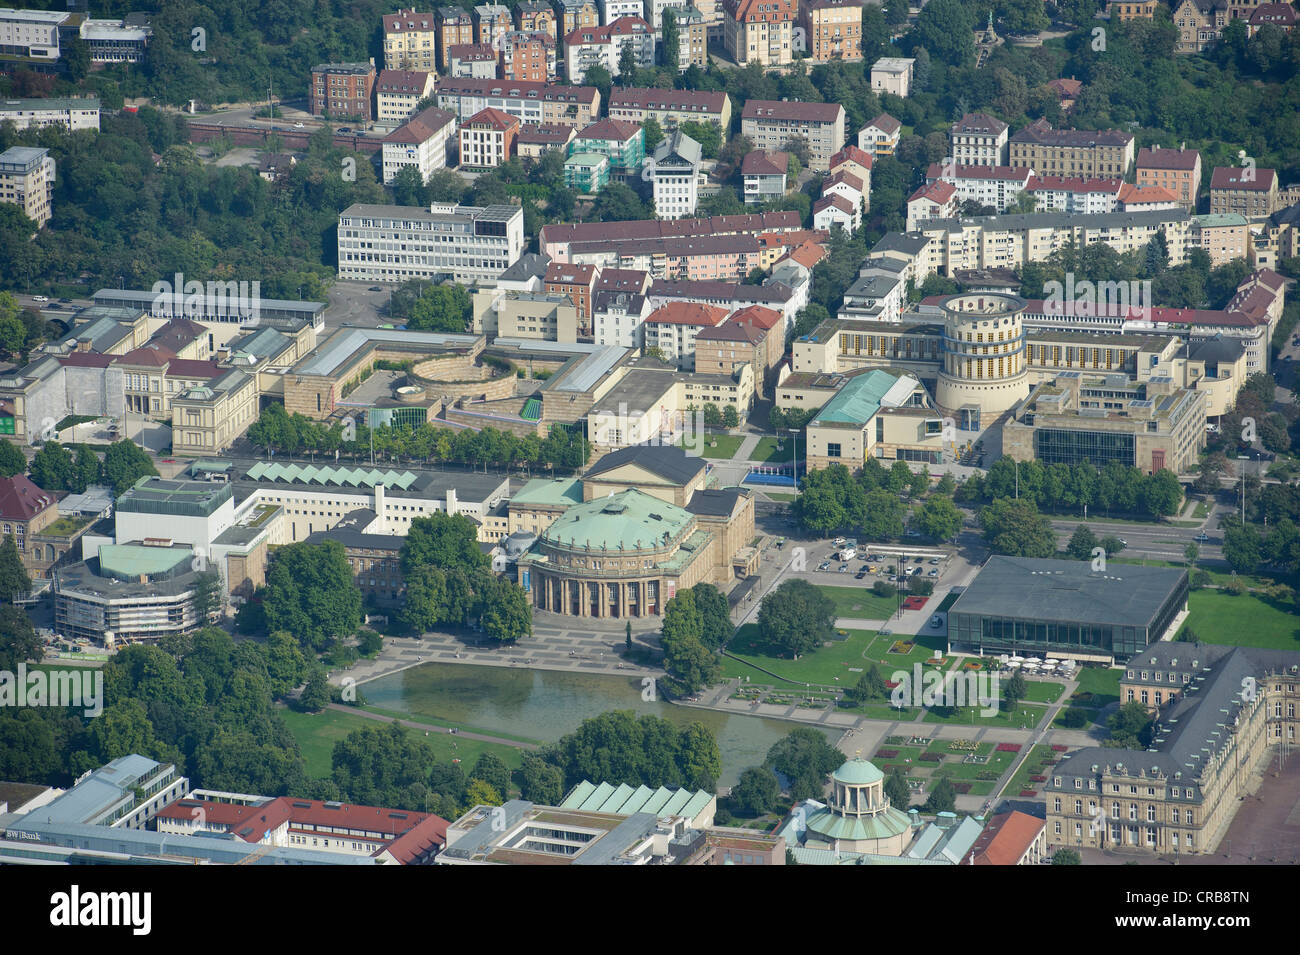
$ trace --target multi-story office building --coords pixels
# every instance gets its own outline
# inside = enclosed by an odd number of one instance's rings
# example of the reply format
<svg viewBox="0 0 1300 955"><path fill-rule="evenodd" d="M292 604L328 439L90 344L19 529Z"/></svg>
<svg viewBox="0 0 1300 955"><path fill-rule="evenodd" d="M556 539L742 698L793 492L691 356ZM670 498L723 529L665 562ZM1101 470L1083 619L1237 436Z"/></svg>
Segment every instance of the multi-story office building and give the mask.
<svg viewBox="0 0 1300 955"><path fill-rule="evenodd" d="M60 30L69 20L72 14L58 11L0 9L0 55L54 65L60 56Z"/></svg>
<svg viewBox="0 0 1300 955"><path fill-rule="evenodd" d="M372 63L321 64L312 69L311 111L313 115L367 122L373 120L373 96L376 72Z"/></svg>
<svg viewBox="0 0 1300 955"><path fill-rule="evenodd" d="M139 63L144 57L148 42L152 35L152 29L147 14L131 13L121 20L111 19L85 19L79 27L79 36L86 43L91 63Z"/></svg>
<svg viewBox="0 0 1300 955"><path fill-rule="evenodd" d="M0 202L18 205L25 215L41 229L52 217L52 197L56 171L54 159L48 155L49 150L44 148L14 146L0 153Z"/></svg>
<svg viewBox="0 0 1300 955"><path fill-rule="evenodd" d="M758 149L781 150L792 140L803 140L808 146L810 155L809 169L823 173L829 169L830 160L845 145L845 111L842 105L835 103L807 103L796 101L775 101L750 99L745 104L742 114L742 132Z"/></svg>
<svg viewBox="0 0 1300 955"><path fill-rule="evenodd" d="M1008 142L1010 166L1032 168L1038 175L1081 176L1086 178L1125 177L1134 160L1134 142L1133 135L1114 130L1056 130L1043 118L1011 135Z"/></svg>
<svg viewBox="0 0 1300 955"><path fill-rule="evenodd" d="M384 66L389 70L434 71L437 66L437 44L438 32L437 23L433 14L418 12L413 8L382 17L384 40Z"/></svg>
<svg viewBox="0 0 1300 955"><path fill-rule="evenodd" d="M413 279L435 279L446 277L465 283L494 280L517 260L524 251L523 212L520 206L475 207L436 202L430 208L357 204L341 212L337 231L339 274L341 280L399 283Z"/></svg>

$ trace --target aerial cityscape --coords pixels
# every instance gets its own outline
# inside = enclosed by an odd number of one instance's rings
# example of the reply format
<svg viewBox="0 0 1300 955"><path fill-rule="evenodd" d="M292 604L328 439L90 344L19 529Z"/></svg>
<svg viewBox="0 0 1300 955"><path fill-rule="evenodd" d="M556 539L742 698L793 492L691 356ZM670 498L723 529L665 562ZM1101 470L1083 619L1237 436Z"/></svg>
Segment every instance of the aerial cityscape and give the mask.
<svg viewBox="0 0 1300 955"><path fill-rule="evenodd" d="M0 12L0 865L554 865L1251 866L1300 864L1300 379L1300 33L1294 4L1222 0L542 0L401 7L392 0L40 0ZM1115 924L1250 927L1246 893L1220 877L1185 899L1152 878L1115 887ZM149 913L58 881L49 924L151 927Z"/></svg>

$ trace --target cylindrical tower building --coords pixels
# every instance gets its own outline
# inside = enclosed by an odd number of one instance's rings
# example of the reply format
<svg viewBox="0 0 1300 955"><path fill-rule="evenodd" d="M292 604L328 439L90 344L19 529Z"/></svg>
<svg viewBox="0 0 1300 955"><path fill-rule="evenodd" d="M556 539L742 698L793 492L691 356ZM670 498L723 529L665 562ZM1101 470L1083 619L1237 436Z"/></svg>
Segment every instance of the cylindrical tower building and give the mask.
<svg viewBox="0 0 1300 955"><path fill-rule="evenodd" d="M982 413L998 415L1028 397L1029 385L1022 316L1027 303L1017 296L995 293L966 293L947 297L939 303L945 314L945 326L940 368L935 399L942 409L954 412L964 406L977 405Z"/></svg>

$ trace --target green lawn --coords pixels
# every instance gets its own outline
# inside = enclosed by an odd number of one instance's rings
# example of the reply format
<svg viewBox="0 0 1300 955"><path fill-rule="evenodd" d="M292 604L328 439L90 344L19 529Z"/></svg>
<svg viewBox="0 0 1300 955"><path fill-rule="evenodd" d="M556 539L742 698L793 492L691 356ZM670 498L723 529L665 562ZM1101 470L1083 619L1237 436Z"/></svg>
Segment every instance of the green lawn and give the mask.
<svg viewBox="0 0 1300 955"><path fill-rule="evenodd" d="M681 446L690 453L713 459L730 459L739 449L744 440L742 436L723 434L692 435L690 447L686 443L687 438L683 437ZM716 441L717 448L710 446Z"/></svg>
<svg viewBox="0 0 1300 955"><path fill-rule="evenodd" d="M1013 711L1008 712L1000 708L997 713L991 716L984 716L982 707L940 708L931 708L925 714L923 722L974 726L997 726L1013 728L1032 728L1042 719L1045 709L1040 706L1022 704Z"/></svg>
<svg viewBox="0 0 1300 955"><path fill-rule="evenodd" d="M1016 798L1022 790L1031 789L1041 792L1042 783L1032 781L1028 778L1032 775L1051 776L1051 767L1043 768L1041 764L1043 757L1064 754L1054 754L1050 745L1035 745L1002 793L1009 798Z"/></svg>
<svg viewBox="0 0 1300 955"><path fill-rule="evenodd" d="M307 775L312 778L323 778L330 775L332 767L332 755L334 744L356 730L364 727L381 728L386 724L356 715L329 709L317 714L307 714L285 707L276 709L296 739L304 757ZM467 773L482 752L491 752L498 756L512 769L518 768L522 760L522 751L513 747L442 734L430 734L424 741L430 745L440 763L460 759Z"/></svg>
<svg viewBox="0 0 1300 955"><path fill-rule="evenodd" d="M1300 649L1300 618L1271 602L1249 594L1238 596L1207 590L1197 590L1190 594L1188 624L1203 642L1230 645L1292 650Z"/></svg>
<svg viewBox="0 0 1300 955"><path fill-rule="evenodd" d="M1079 704L1091 707L1103 707L1119 700L1119 682L1122 671L1114 668L1094 666L1084 666L1077 674L1078 687L1076 694L1092 693L1092 698Z"/></svg>
<svg viewBox="0 0 1300 955"><path fill-rule="evenodd" d="M751 456L751 460L766 463L779 463L788 462L793 459L794 449L792 440L788 438L781 442L783 446L778 451L778 440L773 437L765 437L760 439Z"/></svg>
<svg viewBox="0 0 1300 955"><path fill-rule="evenodd" d="M1064 684L1051 681L1042 681L1026 680L1026 693L1024 700L1029 702L1048 703L1054 703L1059 699L1064 690ZM1002 688L1005 690L1005 680Z"/></svg>
<svg viewBox="0 0 1300 955"><path fill-rule="evenodd" d="M881 597L871 591L870 586L847 587L821 585L817 588L834 602L837 616L841 617L889 621L897 610L898 602L897 597ZM863 583L865 584L874 579L869 577Z"/></svg>
<svg viewBox="0 0 1300 955"><path fill-rule="evenodd" d="M914 663L922 663L931 656L931 651L918 643L907 654L889 653L894 637L880 637L873 631L851 630L848 637L804 655L797 661L769 655L758 644L758 629L756 624L747 624L739 630L728 646L731 656L723 657L723 673L726 678L749 677L752 684L773 684L773 679L757 667L761 667L793 683L811 683L846 688L857 683L862 673L874 663L878 664L887 681L894 670L911 670ZM888 712L887 700L870 705ZM778 684L778 691L787 688Z"/></svg>

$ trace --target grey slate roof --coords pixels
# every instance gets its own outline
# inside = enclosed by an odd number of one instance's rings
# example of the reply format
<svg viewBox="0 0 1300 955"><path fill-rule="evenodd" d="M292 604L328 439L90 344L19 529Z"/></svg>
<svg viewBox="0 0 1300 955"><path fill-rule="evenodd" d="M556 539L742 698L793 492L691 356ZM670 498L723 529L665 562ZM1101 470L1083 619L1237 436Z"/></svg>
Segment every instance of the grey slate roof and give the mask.
<svg viewBox="0 0 1300 955"><path fill-rule="evenodd" d="M638 445L617 450L606 455L588 469L586 477L592 478L628 464L633 464L676 484L683 484L696 476L706 463L702 459L688 455L680 448L668 446Z"/></svg>

